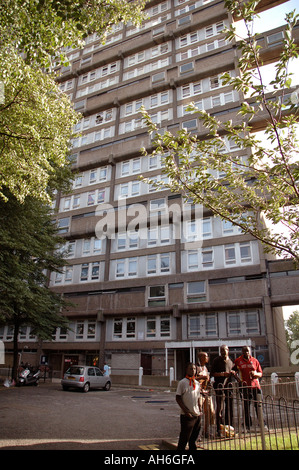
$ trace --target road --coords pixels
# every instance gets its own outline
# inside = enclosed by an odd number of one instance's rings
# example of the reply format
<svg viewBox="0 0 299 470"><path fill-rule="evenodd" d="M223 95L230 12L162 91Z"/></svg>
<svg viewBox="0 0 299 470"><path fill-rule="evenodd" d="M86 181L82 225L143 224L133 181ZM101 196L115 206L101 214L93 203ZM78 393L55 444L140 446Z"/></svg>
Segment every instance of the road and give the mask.
<svg viewBox="0 0 299 470"><path fill-rule="evenodd" d="M32 386L7 388L0 386L0 449L68 450L152 450L163 449L162 440L168 440L177 441L179 433L179 411L175 399L175 393L164 390L159 391L114 387L108 392L97 390L91 391L86 394L79 391L63 391L59 383L51 384L42 383L37 387Z"/></svg>

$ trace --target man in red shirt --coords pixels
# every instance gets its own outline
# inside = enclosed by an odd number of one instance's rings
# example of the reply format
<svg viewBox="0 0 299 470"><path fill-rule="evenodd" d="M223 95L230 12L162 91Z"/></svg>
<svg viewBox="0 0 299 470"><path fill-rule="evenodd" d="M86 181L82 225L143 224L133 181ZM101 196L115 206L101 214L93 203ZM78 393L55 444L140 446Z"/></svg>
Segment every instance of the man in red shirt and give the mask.
<svg viewBox="0 0 299 470"><path fill-rule="evenodd" d="M247 429L249 430L252 423L250 413L250 409L251 401L254 400L255 409L257 415L257 394L261 393L261 389L260 385L259 380L263 375L261 366L259 362L256 358L252 357L250 353L250 349L247 345L242 348L242 355L235 360L235 364L234 369L239 371L239 375L243 383L242 389L244 402L245 420L245 424Z"/></svg>

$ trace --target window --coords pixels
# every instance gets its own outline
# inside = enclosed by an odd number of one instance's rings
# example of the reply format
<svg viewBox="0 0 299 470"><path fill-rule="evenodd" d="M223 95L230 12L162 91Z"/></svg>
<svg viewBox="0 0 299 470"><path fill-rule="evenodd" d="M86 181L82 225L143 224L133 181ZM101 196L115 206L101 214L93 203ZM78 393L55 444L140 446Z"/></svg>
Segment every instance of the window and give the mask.
<svg viewBox="0 0 299 470"><path fill-rule="evenodd" d="M182 74L192 72L194 70L194 66L193 62L189 62L191 63L187 63L180 66L180 73Z"/></svg>
<svg viewBox="0 0 299 470"><path fill-rule="evenodd" d="M70 219L68 216L67 218L63 218L58 220L58 233L60 234L67 233L69 231L70 227Z"/></svg>
<svg viewBox="0 0 299 470"><path fill-rule="evenodd" d="M254 334L260 334L259 317L259 310L243 310L245 311L227 312L228 335L234 336L235 335L242 335L246 336Z"/></svg>
<svg viewBox="0 0 299 470"><path fill-rule="evenodd" d="M156 319L154 318L149 318L151 319L147 319L146 330L146 337L148 338L152 338L156 336Z"/></svg>
<svg viewBox="0 0 299 470"><path fill-rule="evenodd" d="M135 318L128 318L126 321L126 338L135 338Z"/></svg>
<svg viewBox="0 0 299 470"><path fill-rule="evenodd" d="M130 231L126 232L117 234L117 250L120 251L128 249L134 249L138 248L139 244L139 232L137 231Z"/></svg>
<svg viewBox="0 0 299 470"><path fill-rule="evenodd" d="M68 266L65 267L64 279L65 283L70 283L72 282L73 274L73 266L68 265Z"/></svg>
<svg viewBox="0 0 299 470"><path fill-rule="evenodd" d="M236 260L235 245L233 244L229 245L225 245L224 249L225 251L225 264L235 264L236 262Z"/></svg>
<svg viewBox="0 0 299 470"><path fill-rule="evenodd" d="M93 237L89 239L84 239L82 242L82 256L91 256L94 254L101 253L102 249L102 241L103 240Z"/></svg>
<svg viewBox="0 0 299 470"><path fill-rule="evenodd" d="M150 202L150 215L152 215L152 213L159 214L161 214L165 212L166 208L166 202L165 198L160 198L162 199L158 199L152 200Z"/></svg>
<svg viewBox="0 0 299 470"><path fill-rule="evenodd" d="M191 282L187 283L187 303L194 303L206 301L206 294L205 281L193 281L195 282Z"/></svg>
<svg viewBox="0 0 299 470"><path fill-rule="evenodd" d="M170 272L170 256L169 252L164 254L159 254L149 255L147 258L147 274L150 275L157 274L161 274Z"/></svg>
<svg viewBox="0 0 299 470"><path fill-rule="evenodd" d="M249 311L245 313L245 316L246 332L248 335L253 334L259 334L259 319L258 312L256 311Z"/></svg>
<svg viewBox="0 0 299 470"><path fill-rule="evenodd" d="M182 123L183 130L184 129L186 129L186 131L194 130L197 129L197 120L195 119L187 121L186 121Z"/></svg>
<svg viewBox="0 0 299 470"><path fill-rule="evenodd" d="M185 98L188 97L202 93L202 84L201 82L197 82L195 83L190 83L186 85L182 86L181 91L181 98Z"/></svg>
<svg viewBox="0 0 299 470"><path fill-rule="evenodd" d="M89 184L94 184L98 182L103 182L107 181L108 173L108 168L106 167L102 167L100 168L91 170L89 174Z"/></svg>
<svg viewBox="0 0 299 470"><path fill-rule="evenodd" d="M284 36L284 35L283 31L279 31L279 32L272 34L268 36L267 37L267 41L270 47L272 44L276 45L283 42Z"/></svg>
<svg viewBox="0 0 299 470"><path fill-rule="evenodd" d="M68 335L67 334L68 331L67 328L59 327L55 329L52 335L53 342L54 341L62 341L67 340Z"/></svg>
<svg viewBox="0 0 299 470"><path fill-rule="evenodd" d="M126 318L115 318L113 322L113 339L131 339L136 337L136 321L135 317L130 317Z"/></svg>
<svg viewBox="0 0 299 470"><path fill-rule="evenodd" d="M240 243L240 252L241 262L246 262L251 261L251 247L250 242L242 242L244 243Z"/></svg>
<svg viewBox="0 0 299 470"><path fill-rule="evenodd" d="M206 336L217 336L217 314L213 313L211 314L206 314L205 317L205 332Z"/></svg>
<svg viewBox="0 0 299 470"><path fill-rule="evenodd" d="M83 282L98 280L99 280L100 276L100 263L98 262L94 262L92 263L83 263L81 266L81 270L80 281Z"/></svg>
<svg viewBox="0 0 299 470"><path fill-rule="evenodd" d="M164 315L166 316L147 317L146 328L146 338L153 338L157 339L161 338L170 337L171 333L170 328L170 319L169 315Z"/></svg>
<svg viewBox="0 0 299 470"><path fill-rule="evenodd" d="M87 205L89 206L101 203L105 201L105 189L100 189L98 190L90 191L87 196Z"/></svg>
<svg viewBox="0 0 299 470"><path fill-rule="evenodd" d="M80 280L82 281L86 281L88 280L89 264L87 263L85 263L81 265L81 273Z"/></svg>
<svg viewBox="0 0 299 470"><path fill-rule="evenodd" d="M147 242L148 246L159 246L165 244L169 244L170 240L170 227L168 226L159 226L157 227L148 229L148 235Z"/></svg>
<svg viewBox="0 0 299 470"><path fill-rule="evenodd" d="M199 337L200 335L201 328L200 315L198 314L188 315L188 336L191 337Z"/></svg>
<svg viewBox="0 0 299 470"><path fill-rule="evenodd" d="M122 162L121 165L121 177L123 177L135 174L140 173L141 169L141 158L135 158L130 160Z"/></svg>
<svg viewBox="0 0 299 470"><path fill-rule="evenodd" d="M96 322L92 320L85 320L83 321L78 321L76 322L75 331L75 339L78 340L85 340L83 341L90 340L94 340L96 337Z"/></svg>
<svg viewBox="0 0 299 470"><path fill-rule="evenodd" d="M202 267L205 268L209 268L213 267L214 262L213 257L213 248L211 247L209 248L203 248L202 251Z"/></svg>
<svg viewBox="0 0 299 470"><path fill-rule="evenodd" d="M192 250L188 251L188 270L190 271L194 270L198 270L199 266L198 257L198 251L196 250Z"/></svg>
<svg viewBox="0 0 299 470"><path fill-rule="evenodd" d="M121 278L136 277L137 275L138 269L138 265L137 258L128 258L124 259L116 260L116 270L115 274L116 278Z"/></svg>
<svg viewBox="0 0 299 470"><path fill-rule="evenodd" d="M251 247L251 243L249 242L242 242L244 243L239 243L227 245L224 246L225 254L225 263L226 265L233 264L251 263L252 261Z"/></svg>
<svg viewBox="0 0 299 470"><path fill-rule="evenodd" d="M119 194L119 199L121 199L138 196L140 193L140 182L136 181L131 181L120 185Z"/></svg>
<svg viewBox="0 0 299 470"><path fill-rule="evenodd" d="M164 285L160 285L158 286L151 286L147 289L149 290L148 297L148 306L151 307L165 306L166 304L166 290Z"/></svg>
<svg viewBox="0 0 299 470"><path fill-rule="evenodd" d="M241 324L240 313L228 313L228 334L231 335L237 335L241 334Z"/></svg>
<svg viewBox="0 0 299 470"><path fill-rule="evenodd" d="M210 88L211 90L217 88L221 87L220 86L220 80L218 76L215 76L210 78Z"/></svg>
<svg viewBox="0 0 299 470"><path fill-rule="evenodd" d="M122 336L123 319L121 318L115 318L113 324L113 338L116 339L121 338Z"/></svg>

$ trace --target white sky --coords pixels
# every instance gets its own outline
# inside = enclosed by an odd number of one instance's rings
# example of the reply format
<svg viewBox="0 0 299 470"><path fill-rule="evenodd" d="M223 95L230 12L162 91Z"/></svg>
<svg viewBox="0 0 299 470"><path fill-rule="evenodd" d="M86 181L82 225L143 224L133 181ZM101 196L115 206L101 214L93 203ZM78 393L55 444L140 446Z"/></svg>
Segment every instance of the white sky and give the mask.
<svg viewBox="0 0 299 470"><path fill-rule="evenodd" d="M285 23L284 19L286 14L295 9L297 10L297 13L299 13L299 0L288 0L288 1L278 6L260 13L259 14L259 18L254 19L254 32L262 32L270 30L280 26ZM245 30L241 20L235 24L238 28L238 32L245 37L247 32L241 32Z"/></svg>

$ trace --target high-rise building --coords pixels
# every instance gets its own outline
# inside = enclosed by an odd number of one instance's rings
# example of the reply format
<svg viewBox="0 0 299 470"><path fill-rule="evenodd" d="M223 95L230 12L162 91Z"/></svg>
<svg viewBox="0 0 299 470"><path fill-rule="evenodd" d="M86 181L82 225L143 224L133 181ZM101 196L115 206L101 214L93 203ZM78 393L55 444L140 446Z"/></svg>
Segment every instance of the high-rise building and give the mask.
<svg viewBox="0 0 299 470"><path fill-rule="evenodd" d="M280 291L287 277L278 274L293 271L287 262L268 259L258 241L213 214L166 190L156 188L140 180L141 176L163 182L162 156L152 154L152 139L140 115L140 106L144 106L162 131L167 128L173 132L182 128L201 134L203 130L196 117L185 110L190 100L214 115L236 116L243 99L239 93L221 82L221 73L238 74L236 45L225 40L224 29L232 20L221 0L152 0L146 6L148 18L139 29L131 25L116 24L104 45L95 34L87 37L85 48L68 51L70 66L61 69L60 86L71 98L75 108L84 116L76 128L82 135L73 141L73 166L76 173L72 194L59 194L56 203L56 217L60 233L65 237L69 251L68 264L62 274L51 275L50 286L76 305L66 312L70 322L70 330L57 329L51 342L43 342L41 349L53 371L59 374L71 363L102 364L106 360L114 374L137 374L141 365L148 374L165 375L172 365L178 378L186 362L196 358L196 351L207 350L212 358L218 354L220 344L228 344L232 358L239 354L244 344L250 345L263 366L283 365L288 362L281 307L284 301ZM283 18L281 26L259 35L265 62L274 61L280 50L284 33ZM246 152L227 140L231 152ZM280 2L264 1L265 9ZM296 283L296 276L288 276L287 281ZM147 155L142 155L141 148L147 149Z"/></svg>

